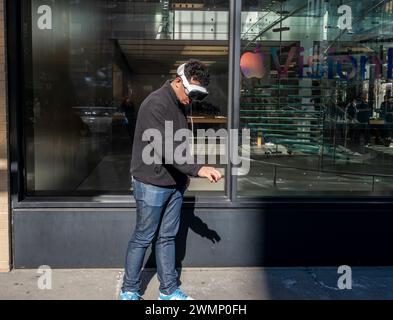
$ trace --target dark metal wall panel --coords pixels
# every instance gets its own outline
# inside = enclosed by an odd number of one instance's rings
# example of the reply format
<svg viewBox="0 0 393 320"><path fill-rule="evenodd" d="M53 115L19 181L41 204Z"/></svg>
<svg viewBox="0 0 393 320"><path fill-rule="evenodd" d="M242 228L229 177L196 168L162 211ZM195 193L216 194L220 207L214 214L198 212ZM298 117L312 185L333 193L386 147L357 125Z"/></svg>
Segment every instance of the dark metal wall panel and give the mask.
<svg viewBox="0 0 393 320"><path fill-rule="evenodd" d="M340 205L328 204L318 207L308 204L293 206L267 205L252 209L198 209L184 211L177 247L178 265L198 267L264 266L349 265L393 265L391 228L393 220L393 216L387 206L364 205L360 208L354 204ZM14 210L13 252L15 268L35 268L44 264L56 268L123 267L126 246L135 223L135 212L127 209L82 209L62 210L49 209L45 210ZM146 258L148 267L154 266L149 249Z"/></svg>

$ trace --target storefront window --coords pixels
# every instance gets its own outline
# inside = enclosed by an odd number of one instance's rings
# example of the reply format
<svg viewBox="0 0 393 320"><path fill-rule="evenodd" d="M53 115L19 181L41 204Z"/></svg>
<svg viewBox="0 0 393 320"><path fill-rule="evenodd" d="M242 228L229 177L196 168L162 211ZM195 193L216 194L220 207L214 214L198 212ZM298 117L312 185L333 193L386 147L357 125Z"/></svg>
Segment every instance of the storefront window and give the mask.
<svg viewBox="0 0 393 320"><path fill-rule="evenodd" d="M241 196L330 194L335 195L353 194L357 195L366 194L371 195L390 194L393 190L393 93L392 89L393 57L393 27L391 23L393 16L393 1L344 1L340 0L280 1L243 1L241 40L241 63L240 126L251 131L251 168L247 175L238 176L238 191Z"/></svg>
<svg viewBox="0 0 393 320"><path fill-rule="evenodd" d="M24 112L24 122L26 181L27 194L57 195L111 193L128 193L130 189L130 177L129 173L134 127L139 106L147 95L161 86L166 80L174 77L177 67L191 58L197 58L209 66L211 77L209 90L212 94L201 103L195 103L188 109L190 129L209 128L218 129L226 126L228 86L228 1L169 1L164 0L132 1L85 0L81 1L48 1L32 0L23 2ZM196 178L191 181L189 191L193 193L224 194L224 179L213 187L203 179Z"/></svg>

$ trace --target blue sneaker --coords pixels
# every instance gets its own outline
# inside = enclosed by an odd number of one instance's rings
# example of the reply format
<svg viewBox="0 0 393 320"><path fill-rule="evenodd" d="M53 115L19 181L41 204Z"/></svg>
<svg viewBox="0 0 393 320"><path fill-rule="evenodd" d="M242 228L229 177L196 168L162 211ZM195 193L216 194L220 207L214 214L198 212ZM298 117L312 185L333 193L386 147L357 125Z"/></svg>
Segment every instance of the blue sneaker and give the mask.
<svg viewBox="0 0 393 320"><path fill-rule="evenodd" d="M121 291L119 296L120 300L140 300L142 299L140 295L139 294L135 292L131 292L127 291L125 292Z"/></svg>
<svg viewBox="0 0 393 320"><path fill-rule="evenodd" d="M179 288L169 295L166 295L160 292L160 294L158 300L194 300L194 299L188 296Z"/></svg>

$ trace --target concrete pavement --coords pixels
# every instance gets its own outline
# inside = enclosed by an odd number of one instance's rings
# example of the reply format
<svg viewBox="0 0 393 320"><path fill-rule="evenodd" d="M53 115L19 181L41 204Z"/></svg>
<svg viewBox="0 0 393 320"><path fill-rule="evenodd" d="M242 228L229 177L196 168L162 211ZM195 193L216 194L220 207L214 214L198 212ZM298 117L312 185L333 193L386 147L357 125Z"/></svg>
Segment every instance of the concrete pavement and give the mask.
<svg viewBox="0 0 393 320"><path fill-rule="evenodd" d="M300 267L298 268L184 268L181 273L182 289L197 300L207 299L232 300L298 299L393 299L393 267L352 267L352 289L340 290L337 285L339 277L338 268L328 267ZM24 270L20 269L0 274L0 299L57 299L62 300L74 299L79 300L116 299L121 286L123 270L119 269L52 269L50 290L39 289L38 284L43 284L43 274L39 274L36 270ZM143 271L143 298L149 300L157 300L158 282L154 269Z"/></svg>

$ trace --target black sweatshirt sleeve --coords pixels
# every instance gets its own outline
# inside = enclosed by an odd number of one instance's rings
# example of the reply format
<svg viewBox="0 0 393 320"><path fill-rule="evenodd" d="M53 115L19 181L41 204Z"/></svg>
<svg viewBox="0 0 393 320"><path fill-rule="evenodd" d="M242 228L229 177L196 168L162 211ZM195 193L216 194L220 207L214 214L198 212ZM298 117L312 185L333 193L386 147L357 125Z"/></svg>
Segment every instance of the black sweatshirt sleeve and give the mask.
<svg viewBox="0 0 393 320"><path fill-rule="evenodd" d="M146 125L144 129L156 129L160 132L162 139L160 147L153 144L154 152L157 156L164 164L172 166L181 172L187 175L197 177L199 171L203 164L196 164L195 158L189 153L190 149L188 145L187 150L187 161L183 164L178 163L172 153L172 159L167 159L165 153L165 121L173 121L173 123L177 123L177 120L173 118L173 115L163 102L154 99L149 106L148 111L144 116L146 117L144 120ZM184 141L175 141L174 139L171 141L167 141L173 143L173 153L174 153L176 149L180 144L184 143ZM173 136L175 135L176 127L174 124Z"/></svg>

